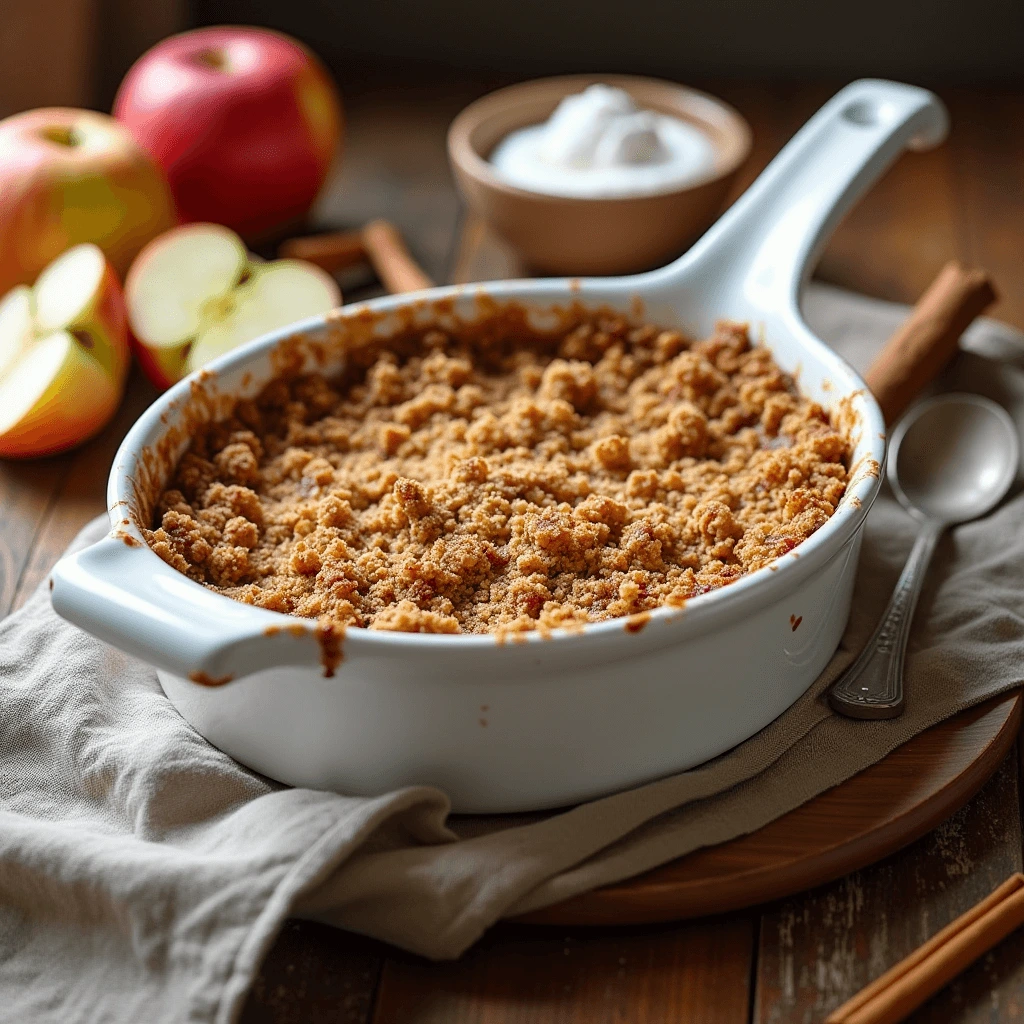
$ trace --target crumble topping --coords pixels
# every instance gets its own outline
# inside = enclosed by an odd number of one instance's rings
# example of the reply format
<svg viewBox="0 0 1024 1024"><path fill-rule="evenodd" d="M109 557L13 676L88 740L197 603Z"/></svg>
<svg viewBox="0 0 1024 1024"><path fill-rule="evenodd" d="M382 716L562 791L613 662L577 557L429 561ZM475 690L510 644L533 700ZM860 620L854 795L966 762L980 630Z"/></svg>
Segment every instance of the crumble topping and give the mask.
<svg viewBox="0 0 1024 1024"><path fill-rule="evenodd" d="M846 488L850 445L819 405L802 396L765 347L750 345L746 325L721 321L710 338L694 343L676 331L634 326L615 316L597 316L556 337L520 330L453 337L433 329L355 351L343 376L332 382L317 374L275 379L255 400L239 400L231 417L196 435L159 502L147 540L158 555L186 575L238 601L342 626L421 632L507 632L566 627L682 603L767 564L809 536L831 517Z"/></svg>

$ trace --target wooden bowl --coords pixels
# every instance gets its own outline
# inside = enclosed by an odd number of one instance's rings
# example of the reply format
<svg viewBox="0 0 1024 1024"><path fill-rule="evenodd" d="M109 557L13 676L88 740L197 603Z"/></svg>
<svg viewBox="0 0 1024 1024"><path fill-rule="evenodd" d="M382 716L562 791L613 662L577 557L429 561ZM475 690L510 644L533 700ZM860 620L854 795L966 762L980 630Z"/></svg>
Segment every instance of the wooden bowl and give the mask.
<svg viewBox="0 0 1024 1024"><path fill-rule="evenodd" d="M448 152L455 176L468 205L519 251L531 268L557 275L599 275L632 273L660 265L680 253L716 219L738 169L750 152L751 134L748 124L733 108L710 95L666 81L634 76L604 75L574 75L535 80L498 90L472 103L456 117L448 132ZM506 184L487 161L496 144L513 130L545 121L563 98L598 82L625 89L640 107L671 115L693 124L710 138L716 152L715 164L705 177L684 187L659 194L632 198L574 198L545 195Z"/></svg>

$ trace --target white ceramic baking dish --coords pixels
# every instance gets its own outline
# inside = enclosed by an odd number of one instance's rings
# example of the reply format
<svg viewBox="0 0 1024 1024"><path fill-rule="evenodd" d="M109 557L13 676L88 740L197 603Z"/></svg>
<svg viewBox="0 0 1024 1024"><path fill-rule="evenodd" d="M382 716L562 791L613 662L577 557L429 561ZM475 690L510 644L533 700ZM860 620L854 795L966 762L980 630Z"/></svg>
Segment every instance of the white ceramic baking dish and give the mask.
<svg viewBox="0 0 1024 1024"><path fill-rule="evenodd" d="M943 138L947 120L939 100L924 90L882 81L860 81L844 89L818 112L721 220L679 261L654 273L614 279L519 281L441 289L353 306L249 343L163 395L134 425L116 457L108 485L112 535L63 561L53 571L53 606L64 618L156 666L167 696L204 736L240 761L283 783L370 795L413 784L433 784L447 792L457 812L521 811L569 804L682 770L716 756L763 728L801 696L836 650L848 616L863 522L878 487L886 440L880 411L852 369L809 331L799 312L798 293L818 251L839 218L905 146L932 146ZM328 370L341 366L347 345L405 324L473 318L508 303L524 304L541 321L573 303L611 307L701 336L721 317L745 319L807 394L834 410L842 401L855 443L852 480L838 511L818 532L776 563L675 609L656 609L647 620L609 620L569 633L503 644L486 635L420 635L350 629L338 645L318 634L314 623L235 602L202 587L172 569L145 545L138 527L195 425L224 410L235 396L253 396L275 373L285 355Z"/></svg>

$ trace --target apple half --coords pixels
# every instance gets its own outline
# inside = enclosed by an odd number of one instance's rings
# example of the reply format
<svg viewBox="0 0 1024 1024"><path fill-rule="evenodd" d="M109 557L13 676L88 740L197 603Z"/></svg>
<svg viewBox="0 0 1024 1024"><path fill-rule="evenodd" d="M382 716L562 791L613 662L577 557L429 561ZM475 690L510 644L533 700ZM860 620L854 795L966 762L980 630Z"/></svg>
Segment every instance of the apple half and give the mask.
<svg viewBox="0 0 1024 1024"><path fill-rule="evenodd" d="M17 286L0 301L0 457L27 457L51 454L73 447L99 431L115 413L123 394L130 358L124 302L118 279L101 250L92 243L71 248L45 268L33 287Z"/></svg>
<svg viewBox="0 0 1024 1024"><path fill-rule="evenodd" d="M146 246L129 270L125 290L128 315L136 353L147 376L160 388L167 387L227 351L291 323L329 311L341 304L341 293L333 278L315 265L298 260L263 262L248 252L239 235L221 225L190 224L170 230Z"/></svg>

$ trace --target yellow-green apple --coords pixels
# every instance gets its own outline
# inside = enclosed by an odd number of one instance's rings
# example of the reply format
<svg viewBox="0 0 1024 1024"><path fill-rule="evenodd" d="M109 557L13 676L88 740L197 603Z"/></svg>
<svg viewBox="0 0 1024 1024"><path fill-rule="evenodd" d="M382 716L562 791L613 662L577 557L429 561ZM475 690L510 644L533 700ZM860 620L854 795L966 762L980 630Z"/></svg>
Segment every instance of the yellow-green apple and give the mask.
<svg viewBox="0 0 1024 1024"><path fill-rule="evenodd" d="M182 222L209 221L227 225L252 242L304 218L323 184L340 143L342 124L340 97L326 69L304 45L280 33L253 27L212 27L186 32L161 41L135 63L119 87L113 112L166 171Z"/></svg>
<svg viewBox="0 0 1024 1024"><path fill-rule="evenodd" d="M20 284L0 300L0 457L26 457L56 453L77 445L100 430L114 414L122 396L130 358L124 302L118 278L101 250L94 243L71 247L44 270L32 288Z"/></svg>
<svg viewBox="0 0 1024 1024"><path fill-rule="evenodd" d="M126 279L125 296L133 344L143 370L157 387L165 388L224 352L276 329L305 318L326 312L341 304L341 294L333 278L314 264L288 259L265 263L249 253L238 234L216 223L178 226L150 243L133 264Z"/></svg>
<svg viewBox="0 0 1024 1024"><path fill-rule="evenodd" d="M17 284L31 284L48 264L72 245L93 241L104 251L117 273L123 275L138 252L147 242L176 223L172 198L162 170L120 123L105 114L68 108L44 108L15 115L0 121L0 295Z"/></svg>

